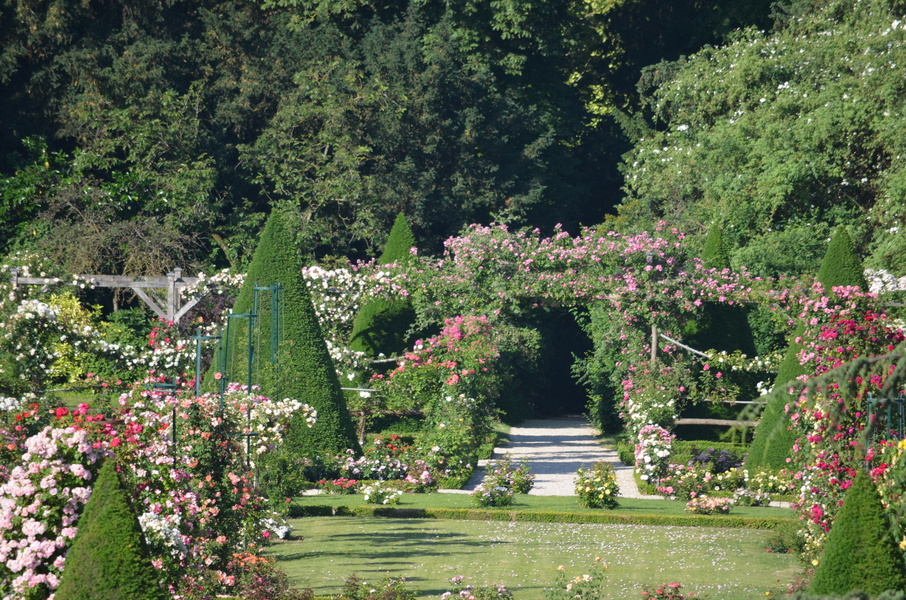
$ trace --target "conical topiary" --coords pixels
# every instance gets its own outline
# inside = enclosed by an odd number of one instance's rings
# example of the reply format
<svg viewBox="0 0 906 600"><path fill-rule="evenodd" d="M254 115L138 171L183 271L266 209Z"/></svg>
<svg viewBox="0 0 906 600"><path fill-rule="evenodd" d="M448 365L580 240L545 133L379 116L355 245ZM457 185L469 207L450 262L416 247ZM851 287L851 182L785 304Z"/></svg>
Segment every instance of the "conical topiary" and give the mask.
<svg viewBox="0 0 906 600"><path fill-rule="evenodd" d="M695 319L691 321L684 332L684 336L691 346L704 350L714 350L730 352L739 350L748 356L754 356L756 352L754 339L745 308L738 306L709 302ZM705 268L722 270L730 268L729 259L725 251L721 227L716 223L709 229L702 255L702 261Z"/></svg>
<svg viewBox="0 0 906 600"><path fill-rule="evenodd" d="M842 595L859 590L873 596L888 590L906 590L906 572L899 549L892 535L877 488L865 471L860 470L853 484L846 493L843 505L836 517L824 546L819 565L816 570L810 586L810 593L829 595Z"/></svg>
<svg viewBox="0 0 906 600"><path fill-rule="evenodd" d="M746 462L746 467L751 474L763 470L776 470L786 467L798 434L788 428L791 422L784 409L789 400L789 396L779 392L770 397L756 429ZM863 291L867 289L860 261L845 228L840 227L834 233L819 269L818 279L826 291L835 286L859 286ZM798 341L806 331L804 325L800 324L791 336L787 350L774 381L774 392L801 376L810 374L807 368L800 364L798 356L804 345Z"/></svg>
<svg viewBox="0 0 906 600"><path fill-rule="evenodd" d="M721 270L730 268L730 262L723 243L722 230L718 223L714 223L709 229L703 249L701 258L705 268Z"/></svg>
<svg viewBox="0 0 906 600"><path fill-rule="evenodd" d="M411 250L416 246L415 237L403 213L399 213L396 217L381 255L377 260L377 264L384 265L396 262L398 263L407 261L411 255Z"/></svg>
<svg viewBox="0 0 906 600"><path fill-rule="evenodd" d="M867 291L868 287L861 261L856 251L853 243L845 228L841 226L836 229L832 237L816 278L821 282L824 288L828 291L837 286L858 286L863 291Z"/></svg>
<svg viewBox="0 0 906 600"><path fill-rule="evenodd" d="M758 423L746 460L746 467L751 476L760 471L775 471L788 467L787 459L791 456L793 446L798 435L796 431L790 429L791 421L785 410L786 405L789 401L789 395L778 391L798 377L807 373L807 369L800 364L798 354L803 347L802 343L796 341L803 335L804 326L800 325L791 336L787 350L774 381L773 390L778 393L770 395Z"/></svg>
<svg viewBox="0 0 906 600"><path fill-rule="evenodd" d="M257 309L258 331L248 336L248 319L233 318L226 376L232 381L243 383L247 382L247 358L248 338L252 338L255 351L252 382L260 386L262 394L273 397L292 398L310 405L317 410L317 423L310 429L301 418L293 421L286 435L284 448L290 457L310 457L341 453L348 449L359 449L352 420L348 412L334 365L330 356L302 274L303 265L299 255L291 243L292 238L284 215L278 211L273 211L262 233L242 289L234 306L233 314L249 314L255 309L255 289L280 283L282 311L280 348L277 353L277 364L272 362L271 327L271 292L259 290ZM220 369L219 360L215 359L211 369Z"/></svg>
<svg viewBox="0 0 906 600"><path fill-rule="evenodd" d="M67 557L61 581L54 597L59 600L162 600L168 597L159 586L157 571L152 565L146 549L139 524L130 506L116 469L116 459L108 458L100 470L89 500L77 525L77 533Z"/></svg>
<svg viewBox="0 0 906 600"><path fill-rule="evenodd" d="M731 305L715 302L706 302L699 313L689 320L683 330L684 341L692 347L702 350L714 350L728 352L740 351L750 357L756 354L754 338L747 316L747 309L739 305ZM721 227L716 222L709 230L701 257L704 268L721 270L730 269L730 262L724 247ZM737 411L726 404L707 402L687 405L680 416L684 417L722 419L734 418ZM741 393L746 399L755 393L754 378L745 373L727 373L732 383L739 386ZM726 429L719 427L708 427L694 426L695 435L705 436L702 439L718 435Z"/></svg>
<svg viewBox="0 0 906 600"><path fill-rule="evenodd" d="M349 341L350 349L362 352L371 358L382 354L389 356L395 355L408 345L407 332L415 320L416 314L409 299L374 299L364 304L356 315ZM381 256L376 263L380 265L395 263L403 263L409 260L411 248L415 246L415 238L403 214L401 212L396 218Z"/></svg>

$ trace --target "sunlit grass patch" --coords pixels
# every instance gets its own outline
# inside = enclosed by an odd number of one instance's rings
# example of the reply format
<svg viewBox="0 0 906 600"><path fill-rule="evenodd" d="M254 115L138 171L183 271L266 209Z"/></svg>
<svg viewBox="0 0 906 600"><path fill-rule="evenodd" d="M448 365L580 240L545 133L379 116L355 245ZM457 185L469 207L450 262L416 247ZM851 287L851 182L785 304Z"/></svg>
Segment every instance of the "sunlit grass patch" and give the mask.
<svg viewBox="0 0 906 600"><path fill-rule="evenodd" d="M312 588L318 596L338 592L344 579L353 572L365 578L378 580L388 576L405 577L421 597L438 596L449 588L449 578L464 574L473 584L502 583L515 591L517 599L534 600L544 599L544 588L554 584L559 564L581 576L599 555L606 562L609 599L641 598L641 588L669 581L682 581L685 590L707 592L712 599L740 600L754 598L792 579L799 567L794 556L769 553L764 550L771 532L737 529L581 524L330 517L292 520L299 539L281 542L270 550L295 586Z"/></svg>

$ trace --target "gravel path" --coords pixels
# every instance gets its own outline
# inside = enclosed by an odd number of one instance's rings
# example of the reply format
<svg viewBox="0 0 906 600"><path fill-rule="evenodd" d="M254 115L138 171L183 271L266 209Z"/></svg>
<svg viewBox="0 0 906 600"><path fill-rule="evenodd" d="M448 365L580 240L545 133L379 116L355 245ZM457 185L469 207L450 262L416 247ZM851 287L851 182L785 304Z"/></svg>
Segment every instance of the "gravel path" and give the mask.
<svg viewBox="0 0 906 600"><path fill-rule="evenodd" d="M535 484L529 495L556 496L573 496L575 473L580 466L589 466L596 461L605 460L613 464L616 470L621 496L632 498L660 498L660 496L640 496L632 471L632 467L621 464L615 450L607 450L601 447L596 439L597 433L586 419L581 417L565 417L563 418L525 421L521 426L511 428L508 445L495 448L492 461L508 453L514 462L526 459L531 470L536 475ZM475 474L463 491L470 491L480 484L484 476L483 466L489 461L481 461Z"/></svg>

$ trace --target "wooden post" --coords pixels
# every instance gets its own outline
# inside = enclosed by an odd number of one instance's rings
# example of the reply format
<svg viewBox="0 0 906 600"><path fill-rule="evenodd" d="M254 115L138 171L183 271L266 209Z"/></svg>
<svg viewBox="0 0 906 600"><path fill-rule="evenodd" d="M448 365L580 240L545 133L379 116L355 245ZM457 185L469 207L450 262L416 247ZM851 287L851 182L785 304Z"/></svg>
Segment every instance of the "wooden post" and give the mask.
<svg viewBox="0 0 906 600"><path fill-rule="evenodd" d="M651 355L650 359L651 365L654 368L657 358L658 333L656 324L651 324Z"/></svg>
<svg viewBox="0 0 906 600"><path fill-rule="evenodd" d="M178 292L176 288L176 283L180 278L182 268L175 268L173 271L167 274L167 302L165 319L170 322L174 322L175 321L174 317L178 308Z"/></svg>

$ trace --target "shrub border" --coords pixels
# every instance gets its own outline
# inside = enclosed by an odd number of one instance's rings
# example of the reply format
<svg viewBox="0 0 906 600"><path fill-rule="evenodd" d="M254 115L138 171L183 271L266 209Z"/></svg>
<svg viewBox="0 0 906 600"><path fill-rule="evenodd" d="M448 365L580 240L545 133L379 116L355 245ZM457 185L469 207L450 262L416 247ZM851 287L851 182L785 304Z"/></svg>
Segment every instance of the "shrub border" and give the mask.
<svg viewBox="0 0 906 600"><path fill-rule="evenodd" d="M771 530L788 527L796 520L773 517L741 517L729 515L631 515L607 511L599 513L580 513L451 508L400 508L380 506L344 506L336 507L325 505L301 506L293 503L289 511L290 518L337 516L466 520L507 521L553 523L606 524L736 528Z"/></svg>

